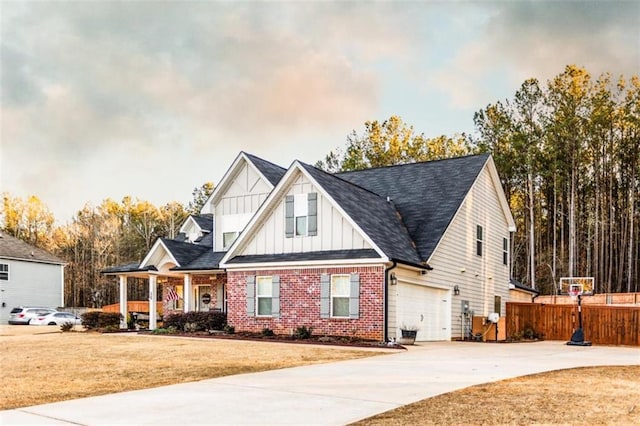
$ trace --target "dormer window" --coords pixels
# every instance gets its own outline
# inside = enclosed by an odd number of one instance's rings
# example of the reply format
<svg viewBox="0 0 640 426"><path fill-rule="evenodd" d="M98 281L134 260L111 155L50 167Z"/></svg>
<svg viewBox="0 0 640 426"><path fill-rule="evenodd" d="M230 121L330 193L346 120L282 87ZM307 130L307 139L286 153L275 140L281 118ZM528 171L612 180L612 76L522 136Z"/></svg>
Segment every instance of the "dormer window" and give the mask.
<svg viewBox="0 0 640 426"><path fill-rule="evenodd" d="M240 234L237 232L224 232L223 235L223 250L228 250L238 236Z"/></svg>
<svg viewBox="0 0 640 426"><path fill-rule="evenodd" d="M285 229L286 237L292 237L313 236L317 235L317 193L307 193L303 194L291 195L286 196L285 203Z"/></svg>

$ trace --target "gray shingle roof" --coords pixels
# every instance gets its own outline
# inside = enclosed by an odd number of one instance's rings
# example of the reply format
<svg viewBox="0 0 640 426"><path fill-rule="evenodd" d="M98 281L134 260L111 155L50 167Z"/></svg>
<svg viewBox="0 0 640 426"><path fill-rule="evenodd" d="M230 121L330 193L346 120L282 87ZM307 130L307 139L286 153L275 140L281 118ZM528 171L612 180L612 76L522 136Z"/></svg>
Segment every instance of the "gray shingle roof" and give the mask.
<svg viewBox="0 0 640 426"><path fill-rule="evenodd" d="M178 271L191 270L200 270L219 269L219 263L222 258L227 252L213 252L210 247L206 252L194 259L188 263L181 266L172 268L172 270Z"/></svg>
<svg viewBox="0 0 640 426"><path fill-rule="evenodd" d="M277 165L267 161L248 153L244 152L245 156L252 162L269 181L275 187L282 177L283 177L287 170Z"/></svg>
<svg viewBox="0 0 640 426"><path fill-rule="evenodd" d="M415 245L419 257L422 261L429 259L488 158L489 154L476 155L426 162L362 170L336 174L340 178L373 192L384 198L390 197ZM363 219L353 217L357 221Z"/></svg>
<svg viewBox="0 0 640 426"><path fill-rule="evenodd" d="M199 215L191 215L191 216L202 230L210 232L212 232L213 228L213 214L203 214Z"/></svg>
<svg viewBox="0 0 640 426"><path fill-rule="evenodd" d="M375 250L369 249L362 249L360 250L339 250L295 253L256 255L251 255L237 256L229 260L228 263L232 264L253 263L295 261L335 260L379 258L378 254Z"/></svg>
<svg viewBox="0 0 640 426"><path fill-rule="evenodd" d="M386 201L386 199L370 191L338 177L327 173L307 164L301 163L302 166L343 209L388 257L419 265L422 259L418 255L408 232L393 204Z"/></svg>
<svg viewBox="0 0 640 426"><path fill-rule="evenodd" d="M139 262L130 263L121 265L113 266L105 269L100 272L103 274L110 274L119 273L134 272L157 271L157 268L154 266L150 266L146 268L141 269L139 268L140 264Z"/></svg>
<svg viewBox="0 0 640 426"><path fill-rule="evenodd" d="M0 257L16 259L27 261L44 263L63 264L66 262L44 250L31 245L15 237L0 232Z"/></svg>
<svg viewBox="0 0 640 426"><path fill-rule="evenodd" d="M203 245L177 241L170 239L162 238L161 240L165 247L169 250L180 266L188 265L189 264L202 255L207 252L212 252L212 248Z"/></svg>

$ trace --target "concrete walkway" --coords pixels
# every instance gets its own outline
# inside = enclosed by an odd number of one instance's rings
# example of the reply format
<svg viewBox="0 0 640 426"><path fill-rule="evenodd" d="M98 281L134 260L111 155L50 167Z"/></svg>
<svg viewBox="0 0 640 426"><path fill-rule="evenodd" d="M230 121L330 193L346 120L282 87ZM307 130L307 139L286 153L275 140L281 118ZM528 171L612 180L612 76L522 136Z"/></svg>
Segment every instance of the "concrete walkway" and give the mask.
<svg viewBox="0 0 640 426"><path fill-rule="evenodd" d="M342 425L413 402L473 385L545 371L584 366L613 365L640 365L640 349L627 347L570 347L561 342L544 342L513 344L492 344L456 342L418 344L404 352L348 361L226 377L144 390L127 392L42 405L0 412L0 424L60 424L93 425L192 424L275 425L295 424Z"/></svg>

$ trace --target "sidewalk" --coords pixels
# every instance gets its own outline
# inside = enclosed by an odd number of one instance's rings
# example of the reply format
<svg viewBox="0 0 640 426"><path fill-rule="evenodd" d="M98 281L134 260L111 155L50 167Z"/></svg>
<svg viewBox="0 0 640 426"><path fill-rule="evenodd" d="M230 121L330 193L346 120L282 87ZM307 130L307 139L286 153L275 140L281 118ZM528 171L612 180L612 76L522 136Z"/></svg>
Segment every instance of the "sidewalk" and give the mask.
<svg viewBox="0 0 640 426"><path fill-rule="evenodd" d="M583 366L610 365L640 365L640 349L625 347L570 347L561 342L544 342L513 344L490 344L462 342L439 342L416 345L405 352L362 359L226 377L202 381L42 405L0 412L0 424L79 424L83 425L196 424L272 425L295 424L342 425L419 400L477 384L546 371Z"/></svg>

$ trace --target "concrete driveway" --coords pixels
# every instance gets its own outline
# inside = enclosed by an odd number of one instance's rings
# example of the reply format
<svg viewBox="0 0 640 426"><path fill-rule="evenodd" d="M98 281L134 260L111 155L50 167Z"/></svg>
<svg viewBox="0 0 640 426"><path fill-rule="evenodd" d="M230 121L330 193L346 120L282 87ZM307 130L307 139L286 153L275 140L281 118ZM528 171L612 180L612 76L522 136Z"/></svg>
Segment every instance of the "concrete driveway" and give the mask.
<svg viewBox="0 0 640 426"><path fill-rule="evenodd" d="M572 347L560 342L504 344L457 342L425 343L411 347L408 351L363 359L234 376L144 390L134 391L4 411L0 412L0 424L79 424L83 425L144 424L249 424L272 425L297 424L342 425L413 402L473 385L545 371L584 366L613 365L640 365L640 349L625 347Z"/></svg>

